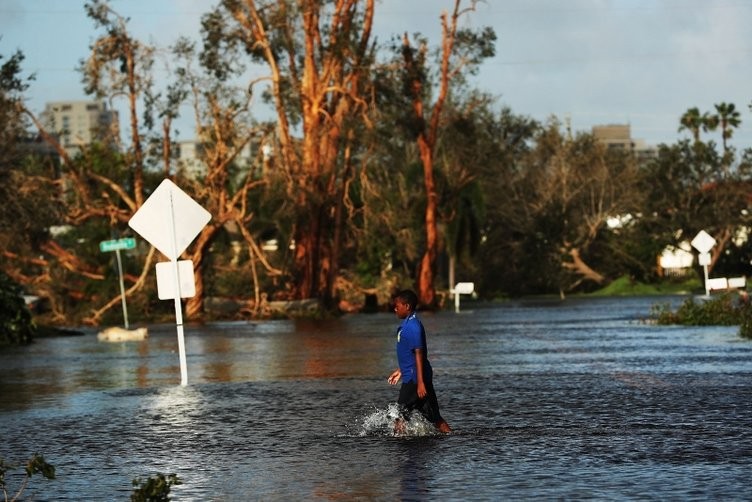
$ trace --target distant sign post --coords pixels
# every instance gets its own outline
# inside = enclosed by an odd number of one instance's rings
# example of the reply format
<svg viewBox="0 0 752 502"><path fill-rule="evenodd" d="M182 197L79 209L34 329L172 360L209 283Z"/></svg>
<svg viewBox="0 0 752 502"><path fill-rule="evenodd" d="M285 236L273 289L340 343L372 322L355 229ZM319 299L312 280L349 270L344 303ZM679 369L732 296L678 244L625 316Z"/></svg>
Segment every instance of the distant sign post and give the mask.
<svg viewBox="0 0 752 502"><path fill-rule="evenodd" d="M185 268L179 265L178 258L211 219L211 214L202 207L169 179L165 179L144 203L129 221L129 226L171 260L172 268L172 284L173 294L168 296L174 299L181 373L181 386L187 385L187 368L184 337L181 298L181 269ZM190 269L192 273L192 263Z"/></svg>
<svg viewBox="0 0 752 502"><path fill-rule="evenodd" d="M460 295L464 294L469 295L474 293L474 282L458 282L452 291L454 293L455 305L455 313L460 313Z"/></svg>
<svg viewBox="0 0 752 502"><path fill-rule="evenodd" d="M706 296L710 296L711 284L708 275L708 266L711 262L711 258L709 252L716 243L715 239L702 229L691 242L691 245L700 253L698 259L704 270L704 281L706 292Z"/></svg>
<svg viewBox="0 0 752 502"><path fill-rule="evenodd" d="M129 325L123 275L120 251L135 248L136 244L135 238L129 238L131 237L114 240L101 241L99 245L101 252L108 252L115 251L116 255L119 278L119 283L121 295L121 301L124 319L124 325L125 329L129 329Z"/></svg>

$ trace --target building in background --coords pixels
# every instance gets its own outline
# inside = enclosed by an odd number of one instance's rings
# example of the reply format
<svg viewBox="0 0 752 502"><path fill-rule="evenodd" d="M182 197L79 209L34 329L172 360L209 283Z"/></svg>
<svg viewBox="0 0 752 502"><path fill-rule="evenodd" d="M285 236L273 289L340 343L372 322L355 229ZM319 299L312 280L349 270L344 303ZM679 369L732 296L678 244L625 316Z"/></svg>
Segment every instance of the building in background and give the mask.
<svg viewBox="0 0 752 502"><path fill-rule="evenodd" d="M178 140L175 145L175 153L174 157L176 162L175 168L185 176L194 179L199 179L207 175L208 167L203 159L205 155L205 147L200 141L194 140ZM243 147L234 160L235 165L239 167L239 176L244 176L248 169L250 169L253 163L253 152L251 143L249 142Z"/></svg>
<svg viewBox="0 0 752 502"><path fill-rule="evenodd" d="M119 136L119 117L117 111L109 109L105 102L87 101L60 101L47 103L42 116L42 123L48 131L58 137L61 145L69 155L74 156L80 149L98 141L114 143Z"/></svg>
<svg viewBox="0 0 752 502"><path fill-rule="evenodd" d="M658 271L660 276L679 277L685 277L689 276L693 273L694 255L689 241L683 241L678 246L667 246L658 258Z"/></svg>
<svg viewBox="0 0 752 502"><path fill-rule="evenodd" d="M195 179L205 176L207 172L207 167L201 159L202 151L202 147L200 143L194 140L178 140L175 146L175 155L177 163L177 169L182 172L187 177Z"/></svg>
<svg viewBox="0 0 752 502"><path fill-rule="evenodd" d="M620 150L633 152L639 159L644 160L654 157L656 153L656 148L648 145L641 139L635 139L631 137L631 126L628 124L610 124L608 125L600 125L592 127L592 136L599 142L606 145L610 149Z"/></svg>

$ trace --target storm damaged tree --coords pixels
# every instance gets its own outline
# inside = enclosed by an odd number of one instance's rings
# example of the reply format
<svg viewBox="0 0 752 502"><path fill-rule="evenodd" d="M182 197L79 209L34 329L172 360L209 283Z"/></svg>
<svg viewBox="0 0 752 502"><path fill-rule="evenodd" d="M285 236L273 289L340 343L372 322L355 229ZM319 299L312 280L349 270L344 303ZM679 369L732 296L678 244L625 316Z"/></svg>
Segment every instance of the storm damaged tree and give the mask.
<svg viewBox="0 0 752 502"><path fill-rule="evenodd" d="M407 100L409 115L404 122L409 125L411 135L415 138L423 171L423 180L425 195L425 247L417 275L417 286L419 299L422 304L428 306L434 305L436 296L434 281L436 273L436 263L439 247L439 235L437 217L440 202L434 173L436 149L442 124L442 114L454 80L460 77L463 71L472 71L483 59L494 55L495 34L489 27L478 33L459 28L459 21L462 16L474 11L477 2L473 0L468 8L463 8L461 0L456 0L451 14L445 11L441 14L442 38L439 54L439 65L434 83L430 79L430 71L428 59L428 42L423 38L417 38L415 47L406 33L402 38L401 53L402 62L401 75L404 96Z"/></svg>
<svg viewBox="0 0 752 502"><path fill-rule="evenodd" d="M125 227L131 216L144 201L145 165L142 124L137 106L151 84L152 48L139 42L128 33L126 20L113 11L105 1L93 0L85 4L87 14L103 32L92 43L90 56L80 65L86 92L98 99L113 101L124 96L128 104L130 146L122 147L117 121L112 121L107 128L96 131L97 136L93 144L81 146L78 154L73 155L57 140L62 131L48 128L48 124L28 109L23 109L38 130L40 135L57 153L62 166L46 180L57 188L56 201L61 205L60 218L56 223L62 232L48 235L39 245L39 275L34 280L36 289L44 294L52 304L53 320L70 319L69 306L94 303L94 307L88 318L77 320L97 324L104 313L120 302L119 295L105 300L91 283L102 283L107 276L96 245L97 240L112 238L117 227ZM143 287L151 262L152 252L138 275L125 274L129 285L127 295Z"/></svg>
<svg viewBox="0 0 752 502"><path fill-rule="evenodd" d="M93 42L89 58L80 65L87 94L103 99L111 100L119 96L125 96L127 103L130 145L126 160L131 178L131 192L125 200L131 209L136 209L142 205L144 200L144 155L138 110L139 102L153 85L151 71L154 60L154 48L140 42L129 33L127 26L127 20L115 12L105 0L92 0L85 5L86 13L94 22L96 27L103 29L104 33ZM113 130L111 139L119 143L120 135L118 130Z"/></svg>
<svg viewBox="0 0 752 502"><path fill-rule="evenodd" d="M373 48L370 43L375 0L348 0L328 1L306 0L224 0L211 15L213 31L207 37L216 42L214 52L205 56L218 59L228 51L240 49L251 61L265 65L268 74L252 82L269 81L267 96L276 113L276 127L272 145L275 164L284 173L287 195L294 211L289 242L294 248L294 253L289 296L297 299L316 297L328 302L333 299L334 280L339 271L339 259L345 221L345 201L355 168L352 152L357 146L356 129L368 123L370 74L373 58Z"/></svg>
<svg viewBox="0 0 752 502"><path fill-rule="evenodd" d="M164 176L173 178L213 216L210 223L206 225L185 253L193 261L196 292L186 303L186 317L195 319L203 315L207 252L217 237L229 224L234 224L247 244L251 262L260 262L271 274L278 273L266 260L247 227L253 215L253 208L249 206L249 192L264 181L256 179L253 170L240 168L237 161L239 153L248 145L254 134L249 109L250 98L243 87L234 86L216 77L221 61L197 53L194 46L185 39L179 40L172 48L168 65L174 78L161 93L154 90L151 73L156 49L144 45L130 36L124 19L116 14L104 3L96 1L87 6L88 14L108 32L92 45L92 55L83 66L88 91L102 97L109 95L125 95L128 104L131 142L126 161L134 182L125 184L133 189L122 196L128 210L127 219L142 205L146 189L159 183L154 169L149 183L144 183L144 169L149 160L154 167L161 162ZM200 173L175 172L172 150L172 122L178 115L179 107L187 101L192 106L196 130L197 159L203 167ZM254 269L255 308L259 306L258 282ZM158 121L162 132L142 137L144 130L153 131ZM140 122L137 108L141 103L144 109L143 118ZM111 301L94 313L100 316L104 309L111 307ZM150 264L151 253L145 261L145 268ZM210 19L204 26L211 26ZM144 145L152 146L146 151Z"/></svg>
<svg viewBox="0 0 752 502"><path fill-rule="evenodd" d="M25 165L29 150L24 147L34 145L33 138L28 132L29 126L28 120L24 112L24 94L28 87L30 78L25 79L22 75L22 63L25 57L20 51L7 58L0 55L0 141L0 197L4 201L0 209L0 245L4 258L2 262L6 271L19 281L22 274L17 264L22 255L29 254L39 250L33 249L33 243L45 234L44 223L48 222L49 212L45 210L48 206L39 204L32 195L41 190L39 180L31 179Z"/></svg>
<svg viewBox="0 0 752 502"><path fill-rule="evenodd" d="M205 294L206 260L209 248L228 226L234 225L248 246L251 263L259 262L272 274L278 273L266 260L247 227L253 216L249 195L253 188L263 183L248 166L239 166L238 156L255 135L248 107L251 99L243 87L234 86L214 76L221 62L198 54L193 44L182 38L171 49L168 65L174 78L162 92L155 91L150 77L155 49L143 45L128 34L124 21L105 5L95 1L89 8L90 14L99 23L107 26L107 35L95 42L92 55L84 66L90 90L102 96L107 92L126 95L131 127L131 142L127 159L133 177L132 192L124 194L129 218L143 202L145 191L160 181L152 169L151 181L144 183L144 169L148 160L156 167L161 161L164 176L173 178L213 216L184 254L193 261L196 293L186 303L186 317L195 319L202 316ZM197 158L201 165L199 172L176 171L172 152L171 127L181 105L187 101L191 105L196 128ZM159 119L162 131L142 138L143 130L153 131ZM258 281L254 270L255 310L259 305ZM143 120L139 121L138 105L144 106ZM112 306L110 302L94 313L101 316L103 310ZM153 248L143 266L149 267ZM145 151L144 144L152 147Z"/></svg>
<svg viewBox="0 0 752 502"><path fill-rule="evenodd" d="M31 124L26 112L24 94L34 77L22 77L23 52L18 51L8 58L0 57L0 170L0 197L3 201L0 212L0 267L10 279L5 285L13 283L21 285L26 292L42 293L45 288L44 280L49 270L43 257L45 247L50 238L49 227L59 221L63 213L58 199L59 187L55 177L59 167L57 160L31 130ZM16 311L9 302L5 313L21 319L28 317L28 312ZM17 329L22 327L22 322L12 321ZM27 310L19 296L20 305Z"/></svg>
<svg viewBox="0 0 752 502"><path fill-rule="evenodd" d="M67 214L65 223L80 231L88 228L87 241L118 235L117 227L125 228L129 219L143 203L146 196L145 185L144 120L138 111L142 101L152 86L152 70L155 49L134 38L128 30L128 20L117 13L104 0L91 0L84 5L87 15L101 32L92 42L90 55L81 62L79 69L86 93L113 106L114 101L125 98L128 128L127 143L123 145L118 121L112 121L108 129L98 131L95 143L81 148L81 153L73 159L57 141L53 133L58 131L46 131L43 125L37 121L40 130L55 147L63 160L62 177L64 181ZM96 261L97 251L61 245L68 260L77 263L69 270L90 271L83 277L90 281L102 281L106 276ZM154 253L152 249L137 276L126 274L128 285L126 295L132 294L144 286ZM104 314L120 302L119 295L97 301L85 322L98 324Z"/></svg>
<svg viewBox="0 0 752 502"><path fill-rule="evenodd" d="M0 164L0 187L5 204L3 206L3 222L10 222L13 218L13 214L6 216L5 211L12 209L13 199L11 195L13 191L13 183L11 177L13 170L21 164L22 153L20 148L23 138L27 136L27 125L23 111L23 96L30 83L21 76L22 70L21 66L24 59L24 54L18 51L7 59L0 55L0 109Z"/></svg>
<svg viewBox="0 0 752 502"><path fill-rule="evenodd" d="M519 205L518 215L523 217L524 225L517 234L529 244L538 238L538 259L541 265L550 261L558 271L553 277L561 294L583 287L603 285L608 277L597 268L598 258L594 250L594 244L602 239L609 230L608 223L611 219L626 221L640 211L642 196L636 189L638 180L638 166L635 157L630 152L609 151L604 145L597 143L591 135L581 134L571 137L569 132L562 131L561 123L552 118L535 136L536 145L522 160L522 171L516 187L520 199L509 202Z"/></svg>
<svg viewBox="0 0 752 502"><path fill-rule="evenodd" d="M704 230L715 238L716 242L710 253L709 272L717 271L717 267L728 275L748 274L748 258L741 258L748 241L746 237L750 223L750 151L745 151L736 163L734 147L729 146L721 153L713 141L692 143L688 140L683 140L673 145L661 145L655 158L645 166L641 188L646 195L644 214L639 224L649 233L651 240L678 247L680 243L691 241L700 230ZM735 169L729 170L726 166L735 162Z"/></svg>
<svg viewBox="0 0 752 502"><path fill-rule="evenodd" d="M21 145L27 136L27 126L23 113L23 97L29 82L21 77L21 64L24 58L23 53L17 52L0 65L0 141L0 197L4 201L0 210L0 247L3 251L2 268L0 268L0 346L10 343L29 343L35 330L29 311L25 304L22 296L23 290L7 273L12 269L16 277L21 273L19 267L11 265L10 255L18 255L12 251L26 248L23 244L18 247L18 240L26 241L28 234L37 234L40 230L38 224L39 216L34 213L34 204L29 204L28 194L21 188L30 188L34 183L28 183L23 175ZM0 54L0 62L4 58Z"/></svg>
<svg viewBox="0 0 752 502"><path fill-rule="evenodd" d="M510 108L504 107L500 112L489 117L484 123L484 134L488 135L491 150L486 161L482 163L479 177L486 208L486 217L482 227L482 244L479 248L478 262L482 264L482 273L475 277L477 289L490 297L510 294L515 295L548 290L542 282L547 278L558 275L559 265L541 259L544 255L545 235L536 231L530 211L521 201L525 200L528 183L526 161L535 145L535 138L542 126L530 117L514 114Z"/></svg>
<svg viewBox="0 0 752 502"><path fill-rule="evenodd" d="M242 88L214 76L220 67L220 61L210 57L211 41L206 38L204 52L198 55L192 43L182 38L172 49L177 62L176 73L179 77L174 91L180 87L184 90L193 109L199 146L197 156L203 171L192 175L188 173L179 174L182 183L212 215L210 222L202 229L188 252L194 266L196 282L196 294L186 302L186 315L194 318L201 315L205 296L204 266L210 247L220 233L231 227L239 235L247 248L253 284L247 288L254 291L254 298L248 308L257 314L261 303L259 280L255 263L260 263L269 275L277 276L281 272L269 263L250 229L256 210L261 204L260 199L253 196L255 189L268 183L260 168L264 160L257 157L263 154L260 144L265 130L254 125L249 111L253 95ZM254 165L241 165L238 155L252 143L257 159ZM204 20L204 34L210 36L213 18L209 17ZM200 61L199 68L193 68L196 60Z"/></svg>

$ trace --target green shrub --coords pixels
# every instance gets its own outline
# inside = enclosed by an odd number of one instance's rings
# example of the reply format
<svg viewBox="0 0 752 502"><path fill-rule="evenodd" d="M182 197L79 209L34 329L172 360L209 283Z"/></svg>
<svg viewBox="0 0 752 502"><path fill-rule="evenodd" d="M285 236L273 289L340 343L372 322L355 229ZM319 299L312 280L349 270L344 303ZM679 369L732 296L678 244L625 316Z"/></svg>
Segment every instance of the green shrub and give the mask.
<svg viewBox="0 0 752 502"><path fill-rule="evenodd" d="M740 328L739 335L745 338L752 339L752 306L748 301L740 309L741 311Z"/></svg>
<svg viewBox="0 0 752 502"><path fill-rule="evenodd" d="M131 495L131 502L166 502L170 500L169 497L171 486L181 484L179 477L175 474L170 474L166 476L159 472L156 476L151 476L143 481L139 478L133 480L134 489Z"/></svg>
<svg viewBox="0 0 752 502"><path fill-rule="evenodd" d="M727 293L719 296L697 302L694 298L689 298L682 303L676 311L672 311L669 305L665 304L654 305L651 309L651 318L655 320L657 324L666 325L674 324L700 326L718 325L723 326L740 325L740 336L752 338L752 307L746 294Z"/></svg>
<svg viewBox="0 0 752 502"><path fill-rule="evenodd" d="M14 345L31 343L35 330L30 311L24 301L22 288L16 283L4 272L0 271L0 346L12 344Z"/></svg>
<svg viewBox="0 0 752 502"><path fill-rule="evenodd" d="M659 282L649 283L644 283L634 280L628 276L623 276L614 280L601 289L589 294L591 296L633 296L638 295L642 296L674 294L683 294L694 291L703 289L702 281L695 277L691 277L679 279L665 279Z"/></svg>
<svg viewBox="0 0 752 502"><path fill-rule="evenodd" d="M43 456L39 454L34 454L27 462L25 467L26 477L15 495L10 500L17 500L25 489L33 474L40 474L47 479L55 479L55 467L45 461ZM8 500L7 488L5 480L5 473L16 468L20 465L7 463L0 457L0 488L6 501Z"/></svg>

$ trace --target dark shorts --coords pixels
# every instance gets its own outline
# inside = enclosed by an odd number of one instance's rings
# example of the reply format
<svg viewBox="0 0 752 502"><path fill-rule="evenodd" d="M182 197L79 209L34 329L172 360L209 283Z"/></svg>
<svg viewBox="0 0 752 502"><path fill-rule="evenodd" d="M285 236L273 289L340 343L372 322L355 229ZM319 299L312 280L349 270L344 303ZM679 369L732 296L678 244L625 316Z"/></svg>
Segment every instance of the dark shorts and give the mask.
<svg viewBox="0 0 752 502"><path fill-rule="evenodd" d="M417 383L411 382L405 383L403 382L401 386L398 401L401 417L406 420L409 420L411 410L418 410L427 420L433 424L444 421L440 414L438 401L433 386L430 382L425 384L427 393L424 399L420 399L417 394Z"/></svg>

